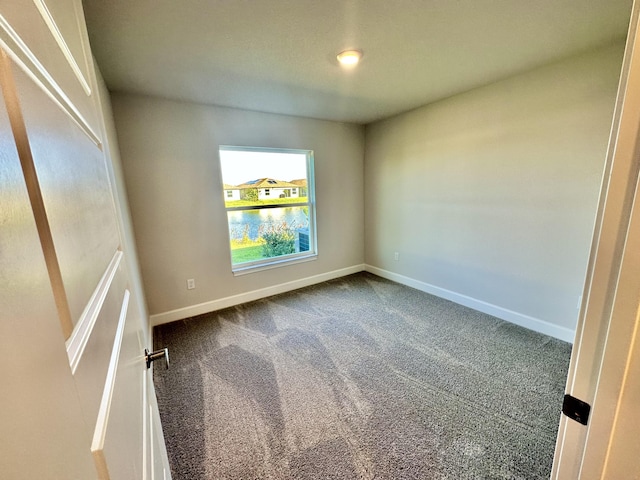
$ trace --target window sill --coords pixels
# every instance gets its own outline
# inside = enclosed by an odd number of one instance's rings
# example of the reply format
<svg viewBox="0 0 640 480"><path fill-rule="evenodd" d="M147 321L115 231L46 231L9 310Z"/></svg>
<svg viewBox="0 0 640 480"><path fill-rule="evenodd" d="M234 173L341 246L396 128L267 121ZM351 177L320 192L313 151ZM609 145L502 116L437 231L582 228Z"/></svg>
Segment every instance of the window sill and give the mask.
<svg viewBox="0 0 640 480"><path fill-rule="evenodd" d="M238 276L281 267L289 265L308 262L317 260L317 253L309 254L310 255L299 256L292 258L276 260L258 265L240 266L232 268L232 272L234 276Z"/></svg>

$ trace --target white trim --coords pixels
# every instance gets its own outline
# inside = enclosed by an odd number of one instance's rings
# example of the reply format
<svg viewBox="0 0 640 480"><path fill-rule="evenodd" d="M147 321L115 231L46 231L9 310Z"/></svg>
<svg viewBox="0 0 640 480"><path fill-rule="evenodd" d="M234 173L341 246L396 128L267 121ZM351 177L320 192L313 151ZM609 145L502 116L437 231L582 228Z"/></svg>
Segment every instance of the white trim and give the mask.
<svg viewBox="0 0 640 480"><path fill-rule="evenodd" d="M226 308L278 294L283 293L326 281L363 271L365 269L363 264L353 266L316 275L309 277L235 295L211 301L150 316L150 322L151 326L155 326Z"/></svg>
<svg viewBox="0 0 640 480"><path fill-rule="evenodd" d="M211 301L158 314L151 315L149 320L151 327L222 309L319 283L362 271L366 271L387 279L454 302L537 332L572 343L575 334L573 330L563 327L470 297L398 274L369 265L362 264L313 276Z"/></svg>
<svg viewBox="0 0 640 480"><path fill-rule="evenodd" d="M376 267L369 265L365 265L365 271L439 297L452 301L456 303L493 316L509 322L552 337L571 343L573 342L575 333L573 330L553 324L549 322L526 315L455 292Z"/></svg>
<svg viewBox="0 0 640 480"><path fill-rule="evenodd" d="M120 353L124 332L129 302L130 294L129 290L125 290L119 319L107 373L106 379L93 437L91 446L91 450L99 472L106 471L106 464L103 452L109 418L115 383ZM142 363L139 368L144 368Z"/></svg>
<svg viewBox="0 0 640 480"><path fill-rule="evenodd" d="M0 13L0 45L12 59L71 119L98 148L102 149L102 143L99 136L95 133L90 125L54 79L5 18Z"/></svg>
<svg viewBox="0 0 640 480"><path fill-rule="evenodd" d="M153 442L153 433L151 427L150 429L151 407L148 401L148 392L149 384L147 378L149 369L145 369L142 376L143 387L142 392L143 399L142 404L143 435L142 442L142 479L145 480L149 478L153 478L148 471L150 465L153 472L153 449L149 447Z"/></svg>
<svg viewBox="0 0 640 480"><path fill-rule="evenodd" d="M66 347L72 374L75 374L81 358L92 332L112 282L123 256L122 250L117 250L114 255L87 304L69 339L66 342Z"/></svg>
<svg viewBox="0 0 640 480"><path fill-rule="evenodd" d="M309 149L299 149L260 147L251 147L219 145L218 150L218 164L222 180L222 186L224 191L223 155L227 153L236 152L248 154L275 154L305 156L307 202L285 203L276 203L265 205L253 205L241 207L230 207L225 204L226 213L253 210L261 210L283 208L298 208L307 207L307 224L309 247L307 251L280 257L273 257L235 264L233 262L233 252L231 248L232 238L231 228L228 229L232 271L234 276L243 275L268 269L277 268L281 266L315 260L318 254L315 193L314 170L314 151ZM281 189L279 187L267 187L263 185L255 188L259 191ZM259 192L259 198L264 198Z"/></svg>
<svg viewBox="0 0 640 480"><path fill-rule="evenodd" d="M586 427L563 416L560 423L555 455L550 479L557 480L571 478L622 478L609 475L605 469L609 443L615 435L615 411L624 389L625 350L630 349L630 332L621 333L631 325L633 316L618 305L619 295L627 296L624 301L630 306L637 300L636 293L632 293L633 281L626 277L626 269L635 267L627 255L625 242L632 233L633 210L638 204L637 192L638 172L637 140L640 129L639 89L640 79L640 2L634 2L632 8L606 156L581 309L578 317L576 341L573 348L569 368L566 392L592 406L589 423ZM634 273L637 278L637 264Z"/></svg>
<svg viewBox="0 0 640 480"><path fill-rule="evenodd" d="M239 276L280 267L317 260L317 254L312 254L310 255L302 253L297 256L292 256L285 259L277 259L271 262L266 263L252 264L247 266L241 267L242 264L238 264L238 266L232 269L233 276Z"/></svg>
<svg viewBox="0 0 640 480"><path fill-rule="evenodd" d="M43 19L47 25L58 45L87 96L91 95L92 91L87 80L81 70L69 47L59 29L50 11L43 0L33 0Z"/></svg>
<svg viewBox="0 0 640 480"><path fill-rule="evenodd" d="M153 412L151 405L147 405L146 413L149 417L150 421L149 426L149 435L152 440L155 433L153 426L152 418ZM151 447L150 451L150 455L149 462L150 460L151 471L152 475L155 474L155 449ZM143 475L143 479L149 478ZM146 456L145 459L146 462Z"/></svg>

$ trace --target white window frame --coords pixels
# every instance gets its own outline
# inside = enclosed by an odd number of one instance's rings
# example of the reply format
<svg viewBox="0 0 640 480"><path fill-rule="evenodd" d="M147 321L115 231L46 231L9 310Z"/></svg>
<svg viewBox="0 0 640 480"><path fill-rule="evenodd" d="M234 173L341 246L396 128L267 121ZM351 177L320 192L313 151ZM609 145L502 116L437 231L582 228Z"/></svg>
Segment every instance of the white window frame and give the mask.
<svg viewBox="0 0 640 480"><path fill-rule="evenodd" d="M231 268L234 275L242 275L293 264L316 260L318 255L315 203L314 160L314 150L256 147L247 147L224 145L219 145L219 151L233 151L302 154L306 155L307 185L307 202L288 203L237 207L225 207L225 213L232 211L258 210L275 208L308 207L309 237L309 250L307 251L236 264L234 265L231 256ZM231 234L227 223L228 245L231 253ZM222 171L221 163L219 160L219 166ZM270 197L274 199L278 197Z"/></svg>

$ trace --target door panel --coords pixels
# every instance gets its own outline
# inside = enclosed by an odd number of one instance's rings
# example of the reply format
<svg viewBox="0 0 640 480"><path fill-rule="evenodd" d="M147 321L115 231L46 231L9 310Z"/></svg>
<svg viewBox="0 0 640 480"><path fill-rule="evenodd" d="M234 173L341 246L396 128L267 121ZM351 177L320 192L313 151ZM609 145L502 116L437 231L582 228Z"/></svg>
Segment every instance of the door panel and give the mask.
<svg viewBox="0 0 640 480"><path fill-rule="evenodd" d="M49 26L33 0L0 0L0 14L4 21L0 21L0 29L4 38L17 37L38 61L39 66L33 65L22 51L14 52L28 64L33 75L40 79L48 77L59 87L54 94L69 106L75 110L75 114L82 124L84 122L98 140L99 125L94 96L90 85L82 84L90 80L87 75L91 57L84 19L76 15L83 10L78 0L49 0L45 2L37 0L43 10L48 10L50 14L49 20L55 22L55 26ZM70 55L66 57L61 47L61 43L68 48ZM56 29L62 34L55 38L51 29ZM70 57L78 65L77 70L70 62Z"/></svg>
<svg viewBox="0 0 640 480"><path fill-rule="evenodd" d="M81 23L77 19L83 17L81 4L75 0L32 0L48 27L60 50L67 60L70 67L87 96L92 96L92 91L89 70L90 57L88 53L88 39Z"/></svg>
<svg viewBox="0 0 640 480"><path fill-rule="evenodd" d="M150 441L148 442L149 450L147 454L149 461L149 473L146 478L149 480L166 480L170 478L169 464L163 435L152 376L151 370L147 370L145 378L145 382L147 393L147 419L148 431L146 432Z"/></svg>
<svg viewBox="0 0 640 480"><path fill-rule="evenodd" d="M87 446L90 437L82 418L77 414L80 408L69 366L46 265L5 105L0 97L0 306L0 351L2 355L0 402L0 477L8 479L37 478L42 479L86 479L95 476Z"/></svg>
<svg viewBox="0 0 640 480"><path fill-rule="evenodd" d="M30 145L67 297L73 325L77 324L85 308L119 245L118 233L112 196L103 154L70 117L21 71L16 69L15 78Z"/></svg>
<svg viewBox="0 0 640 480"><path fill-rule="evenodd" d="M78 391L83 407L84 414L89 425L94 425L96 421L105 386L108 368L112 352L122 306L122 301L127 279L121 261L113 279L107 287L107 292L92 329L88 333L86 343L79 360L74 375Z"/></svg>
<svg viewBox="0 0 640 480"><path fill-rule="evenodd" d="M130 291L125 289L119 321L109 365L109 369L102 398L92 444L92 450L100 480L137 479L143 478L144 449L144 412L142 408L145 370L141 324L134 309L129 309Z"/></svg>

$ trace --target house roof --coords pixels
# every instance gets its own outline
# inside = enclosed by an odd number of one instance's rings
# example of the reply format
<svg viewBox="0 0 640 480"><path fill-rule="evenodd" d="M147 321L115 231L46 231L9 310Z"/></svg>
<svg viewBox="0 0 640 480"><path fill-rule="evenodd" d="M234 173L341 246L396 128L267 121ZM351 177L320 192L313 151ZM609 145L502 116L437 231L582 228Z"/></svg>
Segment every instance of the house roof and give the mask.
<svg viewBox="0 0 640 480"><path fill-rule="evenodd" d="M307 185L307 179L295 179L297 180L292 180L288 183L291 183L300 187L306 187Z"/></svg>
<svg viewBox="0 0 640 480"><path fill-rule="evenodd" d="M238 188L239 187L224 183L223 185L223 189L225 190L229 190L238 189Z"/></svg>
<svg viewBox="0 0 640 480"><path fill-rule="evenodd" d="M288 182L274 179L270 178L259 178L261 179L252 180L239 185L235 188L243 189L252 188L294 188L298 186L298 185Z"/></svg>

